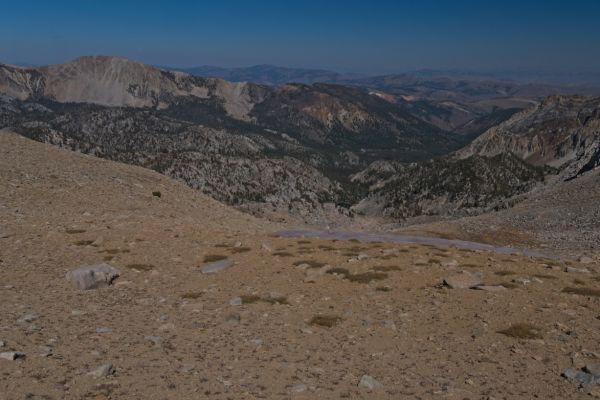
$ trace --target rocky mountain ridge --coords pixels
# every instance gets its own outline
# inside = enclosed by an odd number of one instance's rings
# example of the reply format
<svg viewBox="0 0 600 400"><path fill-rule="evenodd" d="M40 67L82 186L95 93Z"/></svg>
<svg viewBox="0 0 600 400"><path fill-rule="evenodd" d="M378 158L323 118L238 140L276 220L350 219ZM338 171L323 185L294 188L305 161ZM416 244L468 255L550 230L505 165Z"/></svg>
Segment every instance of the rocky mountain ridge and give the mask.
<svg viewBox="0 0 600 400"><path fill-rule="evenodd" d="M444 131L418 118L404 108L375 93L360 88L326 84L289 84L276 87L242 84L163 71L127 60L104 57L86 57L67 65L23 69L3 65L0 71L0 124L33 139L109 159L146 167L175 178L221 201L259 215L269 213L298 215L306 222L327 224L327 212L351 216L356 212L398 220L423 215L459 215L464 212L476 213L505 205L507 200L544 181L542 172L511 157L427 160L443 156L465 144L464 136ZM469 187L477 193L466 193L463 187Z"/></svg>
<svg viewBox="0 0 600 400"><path fill-rule="evenodd" d="M459 157L468 157L473 155L492 156L510 151L530 163L536 165L550 165L564 170L563 177L568 180L600 165L600 98L552 96L547 98L538 105L516 114L506 121L490 129L457 153Z"/></svg>

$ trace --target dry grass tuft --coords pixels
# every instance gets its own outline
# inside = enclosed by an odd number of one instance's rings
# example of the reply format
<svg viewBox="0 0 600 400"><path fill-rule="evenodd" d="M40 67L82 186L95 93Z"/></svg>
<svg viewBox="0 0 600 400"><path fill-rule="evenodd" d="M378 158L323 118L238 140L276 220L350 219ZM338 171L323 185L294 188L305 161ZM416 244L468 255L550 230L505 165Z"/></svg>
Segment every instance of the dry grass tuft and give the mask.
<svg viewBox="0 0 600 400"><path fill-rule="evenodd" d="M344 278L350 281L358 283L369 283L373 281L383 280L389 277L387 273L369 272L364 273L354 274L349 274Z"/></svg>
<svg viewBox="0 0 600 400"><path fill-rule="evenodd" d="M579 287L567 287L562 290L563 293L566 293L580 295L585 296L600 297L600 290L591 288Z"/></svg>
<svg viewBox="0 0 600 400"><path fill-rule="evenodd" d="M326 273L331 274L336 274L346 276L350 275L350 273L348 269L340 267L335 267L326 271Z"/></svg>
<svg viewBox="0 0 600 400"><path fill-rule="evenodd" d="M283 296L277 297L262 297L255 295L243 295L239 296L242 301L242 304L254 304L260 302L268 303L274 305L274 304L289 305L287 298Z"/></svg>
<svg viewBox="0 0 600 400"><path fill-rule="evenodd" d="M138 263L134 264L129 264L124 267L130 269L131 269L139 271L150 271L156 268L155 267L155 266L151 264L141 264Z"/></svg>
<svg viewBox="0 0 600 400"><path fill-rule="evenodd" d="M224 260L228 258L226 255L213 254L209 254L204 256L203 262L207 263L212 262L214 262Z"/></svg>
<svg viewBox="0 0 600 400"><path fill-rule="evenodd" d="M273 253L274 256L285 257L293 257L294 255L292 253L284 251L278 251Z"/></svg>
<svg viewBox="0 0 600 400"><path fill-rule="evenodd" d="M326 265L327 264L322 262L311 260L301 260L293 263L294 266L299 266L303 264L307 264L309 267L310 268L320 268Z"/></svg>
<svg viewBox="0 0 600 400"><path fill-rule="evenodd" d="M91 240L80 240L73 243L74 244L78 246L84 246L93 245L91 244L95 241Z"/></svg>
<svg viewBox="0 0 600 400"><path fill-rule="evenodd" d="M368 272L356 274L351 274L348 269L339 267L335 267L325 271L329 274L335 274L342 275L345 280L356 283L369 283L375 281L382 280L388 278L388 274L380 272Z"/></svg>
<svg viewBox="0 0 600 400"><path fill-rule="evenodd" d="M497 271L496 270L495 275L501 276L505 276L516 275L516 272L508 270L500 270L502 271Z"/></svg>
<svg viewBox="0 0 600 400"><path fill-rule="evenodd" d="M242 304L251 304L259 302L261 299L259 296L255 295L243 295L239 296L242 301Z"/></svg>
<svg viewBox="0 0 600 400"><path fill-rule="evenodd" d="M231 250L232 254L236 254L243 253L251 251L251 248L247 247L233 247L235 248L231 248Z"/></svg>
<svg viewBox="0 0 600 400"><path fill-rule="evenodd" d="M312 318L309 323L310 325L330 328L336 325L342 321L342 318L338 316L332 315L317 315Z"/></svg>
<svg viewBox="0 0 600 400"><path fill-rule="evenodd" d="M77 234L84 233L87 231L83 229L67 229L64 231L68 234Z"/></svg>
<svg viewBox="0 0 600 400"><path fill-rule="evenodd" d="M186 299L197 299L201 297L202 296L202 292L188 292L181 295L181 298Z"/></svg>
<svg viewBox="0 0 600 400"><path fill-rule="evenodd" d="M328 251L335 250L335 248L331 246L325 245L319 245L318 248L322 250Z"/></svg>
<svg viewBox="0 0 600 400"><path fill-rule="evenodd" d="M528 323L517 323L512 325L508 328L497 332L509 337L520 339L532 340L533 339L542 339L543 337L541 329L535 326Z"/></svg>
<svg viewBox="0 0 600 400"><path fill-rule="evenodd" d="M394 265L390 265L388 266L376 266L372 269L375 271L380 272L382 272L401 271L402 269L401 267Z"/></svg>
<svg viewBox="0 0 600 400"><path fill-rule="evenodd" d="M547 274L535 274L532 276L541 279L555 280L558 279L556 276Z"/></svg>

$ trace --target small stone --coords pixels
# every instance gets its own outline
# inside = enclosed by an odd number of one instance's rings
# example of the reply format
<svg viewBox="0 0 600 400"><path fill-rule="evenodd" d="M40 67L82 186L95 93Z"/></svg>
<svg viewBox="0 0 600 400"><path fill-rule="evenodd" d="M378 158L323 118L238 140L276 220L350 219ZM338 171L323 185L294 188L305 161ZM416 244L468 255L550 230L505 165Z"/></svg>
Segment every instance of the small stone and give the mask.
<svg viewBox="0 0 600 400"><path fill-rule="evenodd" d="M242 305L242 299L239 297L234 297L234 298L230 300L229 304L232 306L238 306Z"/></svg>
<svg viewBox="0 0 600 400"><path fill-rule="evenodd" d="M17 320L17 322L22 323L29 323L34 321L38 319L38 316L34 314L27 314Z"/></svg>
<svg viewBox="0 0 600 400"><path fill-rule="evenodd" d="M110 376L114 374L115 370L112 364L108 363L101 366L92 371L91 371L87 374L96 378L102 378Z"/></svg>
<svg viewBox="0 0 600 400"><path fill-rule="evenodd" d="M264 243L260 245L262 250L267 252L271 252L273 251L271 247Z"/></svg>
<svg viewBox="0 0 600 400"><path fill-rule="evenodd" d="M99 265L84 266L76 269L68 273L66 277L76 289L85 290L97 289L109 286L121 274L118 270L107 264L97 264Z"/></svg>
<svg viewBox="0 0 600 400"><path fill-rule="evenodd" d="M4 352L0 353L0 359L3 359L13 361L19 359L25 358L25 354L21 352L15 351L10 351L8 352Z"/></svg>
<svg viewBox="0 0 600 400"><path fill-rule="evenodd" d="M503 291L507 289L503 286L499 285L479 285L481 286L476 286L471 289L473 289L487 291Z"/></svg>
<svg viewBox="0 0 600 400"><path fill-rule="evenodd" d="M358 386L361 387L365 388L369 390L373 390L382 389L383 385L372 377L368 375L363 375L360 381Z"/></svg>
<svg viewBox="0 0 600 400"><path fill-rule="evenodd" d="M158 330L162 332L169 331L174 331L176 328L174 324L170 322L165 324L164 324L159 327Z"/></svg>
<svg viewBox="0 0 600 400"><path fill-rule="evenodd" d="M151 342L155 345L157 345L161 344L162 340L163 339L159 336L145 336L144 339Z"/></svg>
<svg viewBox="0 0 600 400"><path fill-rule="evenodd" d="M308 388L308 386L306 384L302 383L292 387L290 390L291 393L301 393L307 390Z"/></svg>
<svg viewBox="0 0 600 400"><path fill-rule="evenodd" d="M5 347L6 343L5 345L5 341L1 340L0 341L0 347Z"/></svg>
<svg viewBox="0 0 600 400"><path fill-rule="evenodd" d="M201 269L202 274L212 274L220 272L229 268L233 265L233 261L228 259L224 259L226 260L222 260L205 264Z"/></svg>
<svg viewBox="0 0 600 400"><path fill-rule="evenodd" d="M49 356L53 355L53 351L52 347L48 346L41 346L39 347L40 351L40 356L43 357L49 357Z"/></svg>
<svg viewBox="0 0 600 400"><path fill-rule="evenodd" d="M512 279L512 282L515 283L525 286L531 283L531 280L530 280L526 278L521 277L519 278Z"/></svg>
<svg viewBox="0 0 600 400"><path fill-rule="evenodd" d="M195 367L193 364L185 364L181 367L180 371L184 373L189 373L193 371L194 371Z"/></svg>
<svg viewBox="0 0 600 400"><path fill-rule="evenodd" d="M457 273L443 279L443 283L447 286L454 289L463 289L472 288L481 285L482 281L481 274L462 271L464 272Z"/></svg>
<svg viewBox="0 0 600 400"><path fill-rule="evenodd" d="M232 314L228 314L225 318L226 322L233 323L239 323L241 319L241 317L240 315L235 313L230 313Z"/></svg>
<svg viewBox="0 0 600 400"><path fill-rule="evenodd" d="M234 245L235 248L238 248L242 246L242 242L241 241L237 241Z"/></svg>
<svg viewBox="0 0 600 400"><path fill-rule="evenodd" d="M583 264L590 264L594 262L595 261L591 258L586 256L583 256L579 258L579 262Z"/></svg>
<svg viewBox="0 0 600 400"><path fill-rule="evenodd" d="M566 267L565 270L565 272L572 273L590 273L590 271L586 268L580 268L570 267Z"/></svg>
<svg viewBox="0 0 600 400"><path fill-rule="evenodd" d="M441 265L443 267L451 268L453 267L457 267L458 265L458 261L453 259L451 260L442 262Z"/></svg>
<svg viewBox="0 0 600 400"><path fill-rule="evenodd" d="M360 260L364 260L370 258L369 254L361 253L357 256L357 260L362 261Z"/></svg>
<svg viewBox="0 0 600 400"><path fill-rule="evenodd" d="M102 327L96 329L96 333L102 334L103 333L111 333L113 329Z"/></svg>

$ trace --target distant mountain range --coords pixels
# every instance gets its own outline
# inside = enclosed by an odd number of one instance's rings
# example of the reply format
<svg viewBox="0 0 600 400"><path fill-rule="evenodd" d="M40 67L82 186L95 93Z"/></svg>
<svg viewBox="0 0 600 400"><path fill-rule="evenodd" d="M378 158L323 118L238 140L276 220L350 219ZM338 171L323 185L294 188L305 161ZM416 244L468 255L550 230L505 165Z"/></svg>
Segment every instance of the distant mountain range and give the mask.
<svg viewBox="0 0 600 400"><path fill-rule="evenodd" d="M189 73L196 76L215 77L221 78L233 82L251 82L259 84L272 85L279 85L287 83L299 83L310 84L319 82L322 83L332 83L357 79L366 77L365 75L355 74L346 74L326 70L282 67L264 64L247 67L233 68L227 68L211 66L203 66L188 68L180 68L160 67L164 69L173 70Z"/></svg>
<svg viewBox="0 0 600 400"><path fill-rule="evenodd" d="M574 96L542 98L548 93L575 90L557 86L397 75L369 78L347 78L347 83L290 83L277 86L204 77L152 67L121 57L82 57L65 64L30 68L0 64L0 128L7 127L33 139L105 158L151 168L179 180L219 200L259 214L276 210L318 220L327 203L343 214L357 213L402 219L414 216L481 212L504 205L506 200L544 182L550 165L574 171L563 177L572 178L599 165L598 100ZM450 156L484 131L480 138L458 153L459 157Z"/></svg>
<svg viewBox="0 0 600 400"><path fill-rule="evenodd" d="M456 69L421 69L392 74L374 75L355 73L343 73L322 69L285 67L265 64L245 67L235 67L231 68L207 65L196 67L182 68L163 66L158 68L184 72L198 76L217 77L232 81L248 81L261 84L276 85L294 82L308 84L318 82L338 83L354 81L360 82L365 79L381 79L387 76L409 76L419 78L449 78L453 80L480 81L501 81L512 84L539 84L555 86L573 86L577 87L590 86L600 87L600 72L589 71L585 72L572 71L568 72L549 72L529 70L511 70L483 71Z"/></svg>

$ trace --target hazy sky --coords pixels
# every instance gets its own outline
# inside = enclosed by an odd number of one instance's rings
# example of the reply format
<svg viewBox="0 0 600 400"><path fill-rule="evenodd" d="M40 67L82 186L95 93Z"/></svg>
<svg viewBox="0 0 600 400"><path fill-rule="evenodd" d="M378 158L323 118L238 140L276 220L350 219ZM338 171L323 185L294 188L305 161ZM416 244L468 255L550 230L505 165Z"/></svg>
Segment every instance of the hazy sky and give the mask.
<svg viewBox="0 0 600 400"><path fill-rule="evenodd" d="M266 63L286 66L327 68L343 71L374 73L399 72L419 68L520 69L596 71L600 71L600 0L440 1L427 0L395 1L370 0L366 1L299 1L287 0L275 1L245 0L181 1L44 0L12 1L0 0L0 60L4 62L42 64L63 62L81 55L101 54L126 56L147 63L180 67L202 65L241 66Z"/></svg>

